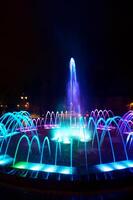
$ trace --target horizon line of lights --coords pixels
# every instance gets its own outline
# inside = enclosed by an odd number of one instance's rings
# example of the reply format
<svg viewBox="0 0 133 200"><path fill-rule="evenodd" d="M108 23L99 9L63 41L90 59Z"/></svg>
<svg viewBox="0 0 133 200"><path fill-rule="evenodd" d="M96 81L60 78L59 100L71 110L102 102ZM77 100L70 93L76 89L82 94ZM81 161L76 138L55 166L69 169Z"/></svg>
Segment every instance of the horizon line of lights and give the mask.
<svg viewBox="0 0 133 200"><path fill-rule="evenodd" d="M49 173L55 173L62 174L71 175L76 173L76 167L66 166L55 165L49 164L44 164L28 162L19 161L21 162L17 162L15 165L11 166L16 169L24 170L39 171ZM100 172L110 172L118 170L122 170L130 168L133 168L133 160L123 160L125 161L120 161L108 163L101 164L95 165L94 164L93 169L97 170ZM11 165L13 162L13 158L6 154L4 155L0 155L0 166L4 166Z"/></svg>
<svg viewBox="0 0 133 200"><path fill-rule="evenodd" d="M133 168L133 160L123 160L125 161L120 161L108 163L103 164L95 165L95 168L101 172L109 172L117 170L128 169L129 168Z"/></svg>
<svg viewBox="0 0 133 200"><path fill-rule="evenodd" d="M76 169L74 168L76 167L62 166L57 165L45 164L36 163L28 162L19 162L17 163L13 166L12 167L16 169L29 170L34 171L38 171L50 173L56 173L70 175L74 174Z"/></svg>

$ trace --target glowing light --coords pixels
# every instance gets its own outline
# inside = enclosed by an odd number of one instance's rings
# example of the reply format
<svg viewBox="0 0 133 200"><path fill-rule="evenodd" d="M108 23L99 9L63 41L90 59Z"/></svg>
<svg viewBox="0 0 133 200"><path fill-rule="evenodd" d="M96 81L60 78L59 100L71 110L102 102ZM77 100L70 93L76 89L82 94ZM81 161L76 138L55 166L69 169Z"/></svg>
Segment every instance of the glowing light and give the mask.
<svg viewBox="0 0 133 200"><path fill-rule="evenodd" d="M26 102L25 106L24 104L25 108L29 108L29 102Z"/></svg>
<svg viewBox="0 0 133 200"><path fill-rule="evenodd" d="M42 167L42 165L40 164L37 165L36 163L35 165L33 165L30 169L34 171L40 171Z"/></svg>
<svg viewBox="0 0 133 200"><path fill-rule="evenodd" d="M39 171L51 173L67 174L71 174L71 176L74 172L75 174L76 169L74 167L62 166L55 165L43 164L27 162L20 162L16 163L13 167L13 168L18 169L22 169L35 171Z"/></svg>
<svg viewBox="0 0 133 200"><path fill-rule="evenodd" d="M92 138L91 133L86 128L82 127L78 126L80 127L61 127L58 129L54 129L52 133L53 133L53 135L52 140L53 140L64 143L64 144L68 144L71 143L71 139L75 139L80 141L83 142L87 142L91 140Z"/></svg>
<svg viewBox="0 0 133 200"><path fill-rule="evenodd" d="M102 165L97 165L97 169L103 172L107 172L115 170L112 168L114 167L112 167L108 164L100 164Z"/></svg>
<svg viewBox="0 0 133 200"><path fill-rule="evenodd" d="M68 138L64 138L63 141L64 144L70 144L70 140Z"/></svg>
<svg viewBox="0 0 133 200"><path fill-rule="evenodd" d="M100 125L96 128L99 130L105 130L112 131L110 130L116 129L116 127L110 126L106 126Z"/></svg>
<svg viewBox="0 0 133 200"><path fill-rule="evenodd" d="M57 169L57 167L55 166L51 166L49 167L45 167L44 171L47 172L51 173L55 173Z"/></svg>
<svg viewBox="0 0 133 200"><path fill-rule="evenodd" d="M62 174L72 174L71 168L67 168L65 167L59 172Z"/></svg>
<svg viewBox="0 0 133 200"><path fill-rule="evenodd" d="M132 102L128 105L130 110L132 110L133 108L133 102Z"/></svg>
<svg viewBox="0 0 133 200"><path fill-rule="evenodd" d="M120 170L121 169L125 169L126 167L126 165L117 163L114 163L113 166L114 168Z"/></svg>
<svg viewBox="0 0 133 200"><path fill-rule="evenodd" d="M16 163L13 167L17 169L27 169L28 165L28 163L26 162L18 162L20 163Z"/></svg>
<svg viewBox="0 0 133 200"><path fill-rule="evenodd" d="M80 113L80 96L79 85L77 79L76 68L75 61L72 57L70 60L70 79L68 85L68 91L67 100L69 108L69 110L71 114L72 115L76 113L78 113L76 114Z"/></svg>
<svg viewBox="0 0 133 200"><path fill-rule="evenodd" d="M5 155L1 155L0 158L0 166L5 166L11 164L13 162L13 158L9 157L11 156Z"/></svg>
<svg viewBox="0 0 133 200"><path fill-rule="evenodd" d="M4 136L0 136L0 138L6 138L11 137L15 135L20 134L20 132L11 132L13 133L9 133Z"/></svg>
<svg viewBox="0 0 133 200"><path fill-rule="evenodd" d="M133 166L133 161L129 160L126 162L126 165L130 168L132 168Z"/></svg>
<svg viewBox="0 0 133 200"><path fill-rule="evenodd" d="M122 132L125 134L129 134L131 137L133 134L133 132L129 132L131 131L127 132Z"/></svg>
<svg viewBox="0 0 133 200"><path fill-rule="evenodd" d="M1 165L5 164L5 160L0 160L0 165Z"/></svg>
<svg viewBox="0 0 133 200"><path fill-rule="evenodd" d="M29 128L27 129L20 129L20 132L25 132L36 131L38 129L36 128Z"/></svg>
<svg viewBox="0 0 133 200"><path fill-rule="evenodd" d="M0 117L0 151L10 152L15 158L8 157L7 155L0 156L0 165L12 164L13 168L32 171L39 171L49 173L70 174L74 174L76 169L71 166L75 165L79 167L81 171L85 169L85 173L89 172L86 169L90 167L90 161L89 156L94 156L94 160L99 159L100 163L105 161L107 154L105 145L108 145L107 149L111 154L108 159L115 160L123 156L127 158L132 155L128 150L128 143L126 145L126 140L130 145L133 140L133 112L130 112L124 115L124 117L114 116L111 110L96 110L89 113L87 111L83 116L80 107L80 91L76 71L75 59L71 58L70 63L70 74L67 91L67 105L63 108L67 107L69 111L58 113L50 112L48 111L44 118L34 115L31 117L29 113L24 111L19 112L7 113ZM114 170L120 170L133 167L133 160L127 160L125 161L112 162L93 166L102 172L110 172ZM30 106L28 98L23 92L19 98L21 103L16 106L19 107L23 107L26 111ZM115 143L120 144L121 155L118 158L117 149L119 152L119 147L115 150ZM21 158L21 154L25 154L23 156L27 162L20 162L16 163L17 160ZM40 163L33 163L28 161L35 158L40 159ZM13 135L20 133L20 139L19 137L12 139ZM64 166L57 165L55 164L68 163L70 166ZM55 165L49 164L41 164L46 160ZM52 138L56 143L55 145L51 141L51 132L53 133ZM123 137L123 132L130 134ZM5 107L2 101L0 107ZM133 108L133 102L129 105ZM50 132L42 129L50 129ZM113 135L115 132L115 140ZM121 137L120 141L117 137ZM88 142L92 140L92 144ZM23 147L24 151L20 151ZM102 145L103 141L106 144ZM34 116L36 119L32 119ZM22 140L26 140L26 143ZM58 142L64 144L58 144ZM84 144L79 143L84 142ZM114 129L114 131L110 130Z"/></svg>
<svg viewBox="0 0 133 200"><path fill-rule="evenodd" d="M128 168L132 168L133 166L133 161L131 160L127 160L123 161L119 161L110 163L103 164L100 164L95 166L99 171L104 172L109 172L115 170L120 170Z"/></svg>

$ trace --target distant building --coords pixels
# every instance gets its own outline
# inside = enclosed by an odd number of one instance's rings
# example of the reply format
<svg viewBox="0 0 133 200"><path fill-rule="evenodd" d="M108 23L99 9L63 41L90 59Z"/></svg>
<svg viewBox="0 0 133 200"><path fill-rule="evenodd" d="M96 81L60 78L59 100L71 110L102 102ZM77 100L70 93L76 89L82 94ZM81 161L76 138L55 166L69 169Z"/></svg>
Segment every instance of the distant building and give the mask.
<svg viewBox="0 0 133 200"><path fill-rule="evenodd" d="M128 110L133 110L133 101L131 102L128 104L127 103Z"/></svg>
<svg viewBox="0 0 133 200"><path fill-rule="evenodd" d="M28 96L27 96L23 94L23 96L22 94L19 98L18 104L16 106L18 110L29 110L30 109L30 105L29 101Z"/></svg>
<svg viewBox="0 0 133 200"><path fill-rule="evenodd" d="M1 102L0 103L0 114L2 114L6 112L8 108L7 104L5 104Z"/></svg>

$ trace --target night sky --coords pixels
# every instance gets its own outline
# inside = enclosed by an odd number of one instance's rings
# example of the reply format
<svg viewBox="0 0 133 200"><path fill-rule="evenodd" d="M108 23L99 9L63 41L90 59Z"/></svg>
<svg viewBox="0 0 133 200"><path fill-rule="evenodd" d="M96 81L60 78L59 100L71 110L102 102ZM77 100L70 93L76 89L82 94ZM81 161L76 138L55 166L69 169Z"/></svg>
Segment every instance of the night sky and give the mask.
<svg viewBox="0 0 133 200"><path fill-rule="evenodd" d="M66 93L66 84L68 80L69 70L69 63L70 57L74 57L76 62L78 77L80 84L82 98L89 99L89 97L96 97L98 98L112 96L122 96L133 97L132 71L133 63L132 55L133 51L133 34L132 27L133 25L131 5L126 1L124 2L91 0L82 1L74 0L52 0L47 1L43 0L33 1L24 0L14 1L15 0L6 2L1 5L1 17L0 32L0 99L7 99L14 98L24 93L30 96L33 102L47 106L63 103Z"/></svg>

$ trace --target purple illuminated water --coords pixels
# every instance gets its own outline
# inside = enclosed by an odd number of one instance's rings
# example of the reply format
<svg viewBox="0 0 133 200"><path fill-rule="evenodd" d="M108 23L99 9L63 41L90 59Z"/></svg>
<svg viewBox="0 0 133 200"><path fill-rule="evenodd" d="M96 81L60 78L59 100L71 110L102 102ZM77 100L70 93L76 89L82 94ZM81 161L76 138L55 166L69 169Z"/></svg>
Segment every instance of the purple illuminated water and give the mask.
<svg viewBox="0 0 133 200"><path fill-rule="evenodd" d="M70 60L70 67L69 65L70 71L70 78L68 83L67 94L68 109L70 112L71 113L80 113L80 96L79 85L77 80L76 69L75 61L72 57Z"/></svg>

